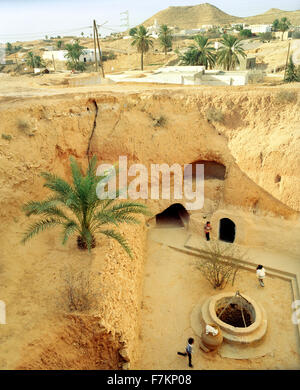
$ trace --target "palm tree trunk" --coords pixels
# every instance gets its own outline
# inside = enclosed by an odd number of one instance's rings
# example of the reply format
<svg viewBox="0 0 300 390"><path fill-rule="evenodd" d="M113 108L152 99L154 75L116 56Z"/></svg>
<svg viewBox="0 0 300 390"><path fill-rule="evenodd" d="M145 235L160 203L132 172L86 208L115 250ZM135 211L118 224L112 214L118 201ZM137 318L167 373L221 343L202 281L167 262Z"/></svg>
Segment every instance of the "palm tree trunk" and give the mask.
<svg viewBox="0 0 300 390"><path fill-rule="evenodd" d="M165 57L167 54L167 47L165 45Z"/></svg>
<svg viewBox="0 0 300 390"><path fill-rule="evenodd" d="M143 70L143 50L141 53L141 70Z"/></svg>

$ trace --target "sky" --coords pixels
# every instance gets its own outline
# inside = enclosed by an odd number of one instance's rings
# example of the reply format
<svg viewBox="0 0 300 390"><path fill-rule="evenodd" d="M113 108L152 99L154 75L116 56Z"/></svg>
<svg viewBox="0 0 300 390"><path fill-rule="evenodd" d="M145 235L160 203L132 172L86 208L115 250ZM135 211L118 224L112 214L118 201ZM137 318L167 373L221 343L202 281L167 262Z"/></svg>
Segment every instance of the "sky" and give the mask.
<svg viewBox="0 0 300 390"><path fill-rule="evenodd" d="M196 5L204 2L197 0L123 0L0 0L0 43L30 40L59 35L79 35L82 31L86 35L92 33L92 22L94 18L99 25L105 23L99 30L102 36L118 31L124 31L126 27L119 27L122 23L120 13L128 10L130 28L141 23L159 11L171 6L179 6ZM300 0L254 0L250 1L232 0L208 0L207 2L234 16L250 16L262 13L272 8L278 8L289 11L300 9Z"/></svg>

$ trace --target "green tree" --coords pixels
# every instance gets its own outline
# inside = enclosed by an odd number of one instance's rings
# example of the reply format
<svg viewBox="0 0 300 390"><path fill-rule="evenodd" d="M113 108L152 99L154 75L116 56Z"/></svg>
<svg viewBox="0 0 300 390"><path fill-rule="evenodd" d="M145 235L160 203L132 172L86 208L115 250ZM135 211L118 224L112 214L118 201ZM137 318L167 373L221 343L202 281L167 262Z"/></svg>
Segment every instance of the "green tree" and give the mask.
<svg viewBox="0 0 300 390"><path fill-rule="evenodd" d="M74 44L68 44L64 47L67 51L68 52L64 55L68 60L67 65L69 69L73 69L83 71L85 68L85 64L79 60L81 55L83 54L83 51L84 47L79 44L79 40L76 40Z"/></svg>
<svg viewBox="0 0 300 390"><path fill-rule="evenodd" d="M24 234L22 243L26 243L30 239L39 233L49 228L61 226L63 230L62 239L62 244L66 243L70 236L77 234L77 244L78 248L91 250L96 244L95 235L98 233L115 239L132 258L132 254L126 240L116 229L110 226L118 227L122 223L139 223L135 216L140 214L149 215L149 212L146 206L137 202L118 200L118 192L116 198L110 199L100 199L97 195L97 186L105 185L112 176L109 173L102 176L96 176L97 160L95 155L91 160L85 174L84 174L76 161L72 156L70 159L72 178L72 184L53 174L46 172L40 174L45 180L44 186L52 191L53 195L48 197L43 201L30 201L23 206L23 210L28 217L32 215L39 216L39 220L32 224Z"/></svg>
<svg viewBox="0 0 300 390"><path fill-rule="evenodd" d="M159 31L159 38L160 44L163 48L165 53L166 56L167 54L167 50L170 48L172 48L172 39L173 39L171 30L169 29L167 25L163 24L165 25L161 25Z"/></svg>
<svg viewBox="0 0 300 390"><path fill-rule="evenodd" d="M252 33L250 29L243 29L239 31L239 36L242 38L250 38L252 37Z"/></svg>
<svg viewBox="0 0 300 390"><path fill-rule="evenodd" d="M274 31L278 31L279 29L279 22L280 24L279 19L275 19L272 24L272 27Z"/></svg>
<svg viewBox="0 0 300 390"><path fill-rule="evenodd" d="M29 52L28 52L26 57L25 58L26 65L33 69L33 68L37 68L44 67L45 65L45 64L41 57L37 55L33 55L35 54L31 51Z"/></svg>
<svg viewBox="0 0 300 390"><path fill-rule="evenodd" d="M212 43L208 42L208 38L202 35L198 35L193 38L197 45L190 46L186 53L181 57L181 59L185 65L203 65L206 69L211 68L215 65L216 60L215 49L212 45Z"/></svg>
<svg viewBox="0 0 300 390"><path fill-rule="evenodd" d="M291 25L291 22L285 17L284 17L279 21L278 30L282 32L282 35L281 40L283 40L283 35L285 31L288 31Z"/></svg>
<svg viewBox="0 0 300 390"><path fill-rule="evenodd" d="M238 24L234 26L235 30L240 31L244 30L243 29L243 25L242 24Z"/></svg>
<svg viewBox="0 0 300 390"><path fill-rule="evenodd" d="M290 55L289 61L286 72L284 80L286 82L293 82L300 81L299 75L298 74L298 70L295 65L292 58L292 55Z"/></svg>
<svg viewBox="0 0 300 390"><path fill-rule="evenodd" d="M133 40L131 44L132 46L136 46L139 53L141 53L141 70L143 70L143 61L144 53L148 52L151 46L152 48L153 46L153 41L152 39L147 32L146 28L142 25L137 28L137 29L134 35L132 36Z"/></svg>
<svg viewBox="0 0 300 390"><path fill-rule="evenodd" d="M180 54L177 50L176 53L178 53L180 59L183 65L189 65L193 66L198 65L198 51L196 47L194 46L190 46L187 51L183 54Z"/></svg>
<svg viewBox="0 0 300 390"><path fill-rule="evenodd" d="M231 35L225 34L220 42L222 46L219 49L217 55L217 63L224 67L227 71L235 69L236 65L240 65L239 57L246 57L246 54L241 44L241 40Z"/></svg>
<svg viewBox="0 0 300 390"><path fill-rule="evenodd" d="M129 35L133 37L137 32L137 28L135 27L131 28L129 31Z"/></svg>
<svg viewBox="0 0 300 390"><path fill-rule="evenodd" d="M62 40L58 40L56 44L56 45L58 49L62 49L63 45L63 41Z"/></svg>
<svg viewBox="0 0 300 390"><path fill-rule="evenodd" d="M6 47L6 51L8 54L12 54L13 52L13 47L11 43L7 42Z"/></svg>
<svg viewBox="0 0 300 390"><path fill-rule="evenodd" d="M269 41L273 39L273 37L272 32L266 32L264 33L259 33L260 41Z"/></svg>
<svg viewBox="0 0 300 390"><path fill-rule="evenodd" d="M18 45L20 46L13 46L11 43L7 42L6 46L6 50L7 54L12 54L17 52L21 50L22 48L22 46Z"/></svg>

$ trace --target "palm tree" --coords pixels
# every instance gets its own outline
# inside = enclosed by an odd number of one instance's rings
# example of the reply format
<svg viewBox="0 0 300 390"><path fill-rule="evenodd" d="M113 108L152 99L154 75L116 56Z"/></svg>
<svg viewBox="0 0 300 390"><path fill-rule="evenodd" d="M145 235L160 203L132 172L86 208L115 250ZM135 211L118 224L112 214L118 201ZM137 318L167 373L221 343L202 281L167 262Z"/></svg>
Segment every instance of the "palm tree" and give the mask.
<svg viewBox="0 0 300 390"><path fill-rule="evenodd" d="M279 22L280 24L279 19L275 19L272 24L272 27L274 31L277 31L279 28Z"/></svg>
<svg viewBox="0 0 300 390"><path fill-rule="evenodd" d="M215 49L212 45L212 44L208 42L208 38L200 35L198 35L194 37L194 39L197 45L196 47L198 51L198 65L203 65L207 70L209 65L211 69L215 64L216 57L215 54Z"/></svg>
<svg viewBox="0 0 300 390"><path fill-rule="evenodd" d="M166 56L167 54L167 49L171 48L172 46L172 35L171 31L168 27L167 25L161 25L160 28L159 33L159 37L160 43L164 50L165 54Z"/></svg>
<svg viewBox="0 0 300 390"><path fill-rule="evenodd" d="M28 51L26 58L25 57L25 61L27 65L28 66L32 68L32 69L42 67L45 65L41 57L37 55L34 55L34 53L30 51L29 53Z"/></svg>
<svg viewBox="0 0 300 390"><path fill-rule="evenodd" d="M180 60L181 60L183 65L189 65L193 66L198 65L198 51L196 47L194 46L190 46L187 51L183 54L181 54L178 52Z"/></svg>
<svg viewBox="0 0 300 390"><path fill-rule="evenodd" d="M219 49L217 55L217 62L221 65L228 71L235 68L236 66L240 64L239 58L240 56L245 58L246 54L239 39L231 35L225 34L220 42L222 46Z"/></svg>
<svg viewBox="0 0 300 390"><path fill-rule="evenodd" d="M151 46L152 48L153 46L153 42L146 29L143 25L142 25L137 28L136 32L132 36L133 40L131 44L132 46L136 46L139 53L140 51L141 55L141 70L143 70L143 59L144 53L148 52Z"/></svg>
<svg viewBox="0 0 300 390"><path fill-rule="evenodd" d="M84 47L80 45L78 38L73 44L68 44L64 47L67 51L68 52L64 55L68 60L67 64L69 68L71 68L77 70L84 70L85 66L85 65L82 61L80 64L80 56L84 54L83 53Z"/></svg>
<svg viewBox="0 0 300 390"><path fill-rule="evenodd" d="M72 175L72 184L53 174L46 172L40 174L45 180L44 186L51 190L54 194L43 201L30 201L23 206L23 210L27 216L37 215L42 218L31 225L24 234L22 241L23 244L40 232L56 226L61 225L63 230L62 243L65 244L71 235L77 234L77 246L81 249L88 249L89 251L96 246L95 234L100 233L116 240L132 258L131 251L124 237L117 230L110 228L105 228L105 225L109 224L117 227L120 223L140 223L133 215L138 214L150 215L146 206L137 202L125 201L117 201L118 193L116 198L112 199L102 199L98 198L96 191L98 184L104 185L111 176L107 175L99 176L96 175L96 155L91 160L84 176L81 169L73 157L70 158L70 162Z"/></svg>
<svg viewBox="0 0 300 390"><path fill-rule="evenodd" d="M200 35L196 35L194 39L197 45L190 46L186 53L181 56L181 59L185 65L203 65L207 70L209 65L210 69L215 65L216 57L215 53L215 49L212 44L208 42L208 38Z"/></svg>
<svg viewBox="0 0 300 390"><path fill-rule="evenodd" d="M284 17L279 21L278 28L280 32L281 30L282 34L281 40L283 40L283 36L285 31L289 30L290 26L291 26L291 22L285 17Z"/></svg>
<svg viewBox="0 0 300 390"><path fill-rule="evenodd" d="M129 34L130 36L134 36L137 32L137 28L135 27L134 27L129 30Z"/></svg>
<svg viewBox="0 0 300 390"><path fill-rule="evenodd" d="M58 49L62 49L63 45L63 41L62 40L58 40L56 44Z"/></svg>

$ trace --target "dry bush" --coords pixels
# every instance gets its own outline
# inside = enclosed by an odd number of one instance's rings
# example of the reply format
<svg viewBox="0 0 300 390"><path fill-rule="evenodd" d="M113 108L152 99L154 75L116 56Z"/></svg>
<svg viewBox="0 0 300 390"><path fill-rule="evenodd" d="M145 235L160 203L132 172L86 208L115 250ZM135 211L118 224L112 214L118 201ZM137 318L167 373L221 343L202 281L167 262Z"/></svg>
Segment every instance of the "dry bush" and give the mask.
<svg viewBox="0 0 300 390"><path fill-rule="evenodd" d="M153 124L154 127L163 127L166 123L166 118L162 115L158 118L153 118L154 123Z"/></svg>
<svg viewBox="0 0 300 390"><path fill-rule="evenodd" d="M209 241L204 249L206 253L199 256L203 258L195 263L196 267L208 281L214 289L223 289L231 281L233 287L238 272L241 268L239 261L245 259L246 253L242 251L233 244L228 244L217 241Z"/></svg>
<svg viewBox="0 0 300 390"><path fill-rule="evenodd" d="M278 92L276 96L276 100L280 103L289 103L296 102L297 100L297 93L294 91L283 90L279 92Z"/></svg>
<svg viewBox="0 0 300 390"><path fill-rule="evenodd" d="M210 107L206 112L206 117L209 122L218 122L220 123L224 121L224 116L223 112L219 109L212 107Z"/></svg>
<svg viewBox="0 0 300 390"><path fill-rule="evenodd" d="M251 70L248 74L248 82L249 84L253 84L262 83L264 80L264 76L262 71L258 70Z"/></svg>
<svg viewBox="0 0 300 390"><path fill-rule="evenodd" d="M75 272L71 267L63 272L62 276L63 280L63 286L61 299L58 305L68 312L75 312L73 311L83 312L91 310L96 307L97 299L97 294L93 290L90 279L90 275L85 271Z"/></svg>
<svg viewBox="0 0 300 390"><path fill-rule="evenodd" d="M30 126L28 122L22 119L19 119L17 122L17 126L19 130L23 132L25 134L29 136L33 136L35 135L31 132L30 131Z"/></svg>

